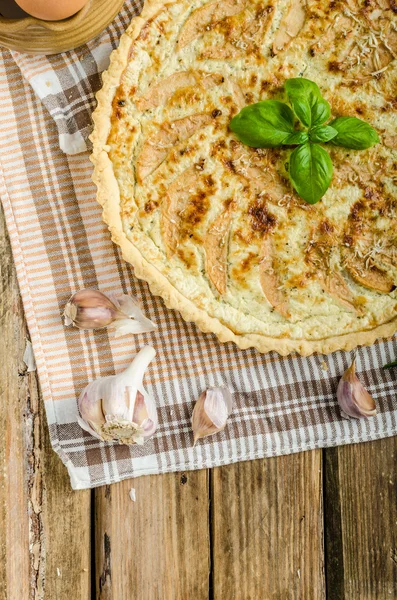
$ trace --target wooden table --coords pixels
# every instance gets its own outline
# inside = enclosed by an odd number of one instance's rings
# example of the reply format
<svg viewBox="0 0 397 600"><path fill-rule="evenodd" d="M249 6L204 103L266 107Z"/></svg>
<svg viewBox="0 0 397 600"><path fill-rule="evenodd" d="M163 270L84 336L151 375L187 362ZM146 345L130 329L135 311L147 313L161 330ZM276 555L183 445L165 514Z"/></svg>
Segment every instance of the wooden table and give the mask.
<svg viewBox="0 0 397 600"><path fill-rule="evenodd" d="M143 477L90 491L71 491L66 470L50 446L43 407L35 373L28 374L22 359L27 331L2 213L0 219L0 470L0 600L275 600L343 600L389 600L397 597L397 437L375 442L236 464L211 470ZM136 503L129 498L131 487L136 489Z"/></svg>

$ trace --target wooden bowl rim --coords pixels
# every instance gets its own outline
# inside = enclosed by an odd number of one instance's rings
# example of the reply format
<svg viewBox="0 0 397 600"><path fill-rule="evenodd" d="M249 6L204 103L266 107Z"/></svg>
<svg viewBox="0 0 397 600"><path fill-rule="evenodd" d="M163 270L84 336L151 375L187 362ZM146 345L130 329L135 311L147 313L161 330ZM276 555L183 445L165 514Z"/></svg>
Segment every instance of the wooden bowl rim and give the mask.
<svg viewBox="0 0 397 600"><path fill-rule="evenodd" d="M55 21L42 20L31 16L20 18L22 19L10 19L0 16L0 25L1 33L15 33L33 26L39 26L43 28L57 32L58 31L67 31L79 24L80 21L86 16L91 4L91 0L88 0L84 6L76 13L66 19Z"/></svg>
<svg viewBox="0 0 397 600"><path fill-rule="evenodd" d="M53 55L68 51L79 47L98 36L116 17L124 4L125 0L91 0L86 4L87 8L81 15L77 23L78 13L68 20L73 22L73 28L62 27L57 30L44 29L28 17L30 21L29 29L11 31L4 28L0 25L0 47L15 51L22 52L34 56ZM64 25L65 21L51 22L52 26L60 24Z"/></svg>

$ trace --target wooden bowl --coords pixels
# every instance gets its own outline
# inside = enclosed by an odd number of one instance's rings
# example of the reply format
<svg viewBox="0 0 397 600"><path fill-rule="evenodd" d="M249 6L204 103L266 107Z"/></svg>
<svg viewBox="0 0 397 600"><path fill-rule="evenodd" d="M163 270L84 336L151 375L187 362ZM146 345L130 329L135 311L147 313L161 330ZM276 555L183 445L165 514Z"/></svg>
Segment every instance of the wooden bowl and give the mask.
<svg viewBox="0 0 397 600"><path fill-rule="evenodd" d="M55 54L78 47L101 33L120 11L125 0L89 0L85 6L77 13L69 18L61 21L45 21L28 16L16 19L7 18L0 16L0 46L30 54L42 54L46 55Z"/></svg>

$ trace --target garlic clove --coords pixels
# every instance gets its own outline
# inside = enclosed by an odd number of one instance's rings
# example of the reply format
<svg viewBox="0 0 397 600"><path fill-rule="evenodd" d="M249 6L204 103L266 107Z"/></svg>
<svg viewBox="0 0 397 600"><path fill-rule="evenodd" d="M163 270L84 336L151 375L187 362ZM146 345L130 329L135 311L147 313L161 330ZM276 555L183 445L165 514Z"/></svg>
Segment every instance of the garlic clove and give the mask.
<svg viewBox="0 0 397 600"><path fill-rule="evenodd" d="M228 418L232 410L233 403L230 391L224 387L209 388L201 394L195 405L192 416L192 426L194 437L194 446L199 439L215 434L221 431L225 428Z"/></svg>
<svg viewBox="0 0 397 600"><path fill-rule="evenodd" d="M103 425L106 421L106 419L102 409L102 404L97 401L96 396L89 394L85 391L79 401L81 418L88 422L94 422L99 425Z"/></svg>
<svg viewBox="0 0 397 600"><path fill-rule="evenodd" d="M154 330L156 326L151 320L145 317L137 301L130 296L124 294L114 299L114 302L118 309L120 314L116 317L114 324L115 330L115 336L119 337L128 333L134 333L149 332Z"/></svg>
<svg viewBox="0 0 397 600"><path fill-rule="evenodd" d="M101 441L103 441L103 439L100 434L96 431L95 426L92 422L86 421L79 416L78 415L77 420L77 421L80 427L85 431L95 438Z"/></svg>
<svg viewBox="0 0 397 600"><path fill-rule="evenodd" d="M129 367L123 372L116 375L100 378L88 384L79 397L78 404L80 413L79 422L83 429L95 437L104 441L118 440L122 444L143 444L145 439L153 435L156 430L158 423L156 407L153 399L142 385L143 377L149 364L156 354L152 347L146 345L136 356Z"/></svg>
<svg viewBox="0 0 397 600"><path fill-rule="evenodd" d="M66 326L73 325L81 329L101 329L110 326L114 327L116 337L130 333L140 333L153 331L157 326L146 317L145 317L137 302L129 296L124 294L120 296L112 294L107 295L97 290L88 288L79 291L74 294L66 305L64 311L64 322Z"/></svg>
<svg viewBox="0 0 397 600"><path fill-rule="evenodd" d="M111 324L117 313L117 309L113 302L104 294L97 290L87 288L77 292L73 295L65 306L64 313L65 325L73 325L82 329L87 329L104 328Z"/></svg>
<svg viewBox="0 0 397 600"><path fill-rule="evenodd" d="M145 404L145 400L143 395L138 389L136 396L133 415L132 419L135 423L147 421L148 417L148 412Z"/></svg>
<svg viewBox="0 0 397 600"><path fill-rule="evenodd" d="M144 389L142 392L138 390L136 399L134 407L134 411L132 419L134 423L141 423L141 427L143 431L143 437L150 437L154 432L157 426L157 416L156 411L152 411L153 407L151 403L147 401L146 395L148 394Z"/></svg>
<svg viewBox="0 0 397 600"><path fill-rule="evenodd" d="M211 435L219 430L213 423L206 413L204 407L206 392L203 392L196 403L193 411L192 420L192 426L194 437L194 446L199 439Z"/></svg>
<svg viewBox="0 0 397 600"><path fill-rule="evenodd" d="M355 358L350 366L344 373L339 383L337 391L337 397L341 412L343 418L366 418L376 415L376 405L374 400L362 384L358 378L355 371Z"/></svg>

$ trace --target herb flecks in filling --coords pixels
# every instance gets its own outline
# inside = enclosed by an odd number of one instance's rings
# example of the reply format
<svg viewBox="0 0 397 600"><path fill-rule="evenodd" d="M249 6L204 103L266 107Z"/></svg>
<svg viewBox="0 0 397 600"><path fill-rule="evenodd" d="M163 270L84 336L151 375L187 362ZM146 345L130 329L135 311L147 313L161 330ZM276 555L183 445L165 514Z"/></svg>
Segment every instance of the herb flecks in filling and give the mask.
<svg viewBox="0 0 397 600"><path fill-rule="evenodd" d="M107 150L120 192L120 211L126 238L180 296L236 334L247 336L263 349L262 340L288 341L289 348L302 349L297 340L313 342L320 351L328 338L368 330L394 320L397 308L397 237L395 232L397 193L397 140L393 125L397 109L395 94L397 75L396 63L385 44L395 49L394 13L382 3L312 1L230 0L181 0L159 9L132 45L128 63L114 98ZM277 110L277 148L250 148L227 127L245 106L270 101ZM290 80L300 87L307 78L306 91L289 90L290 105L285 108ZM367 124L375 127L381 142L363 150L359 149L377 139ZM309 175L315 168L323 173L318 180ZM289 158L296 150L298 161ZM314 80L322 91L317 94Z"/></svg>

